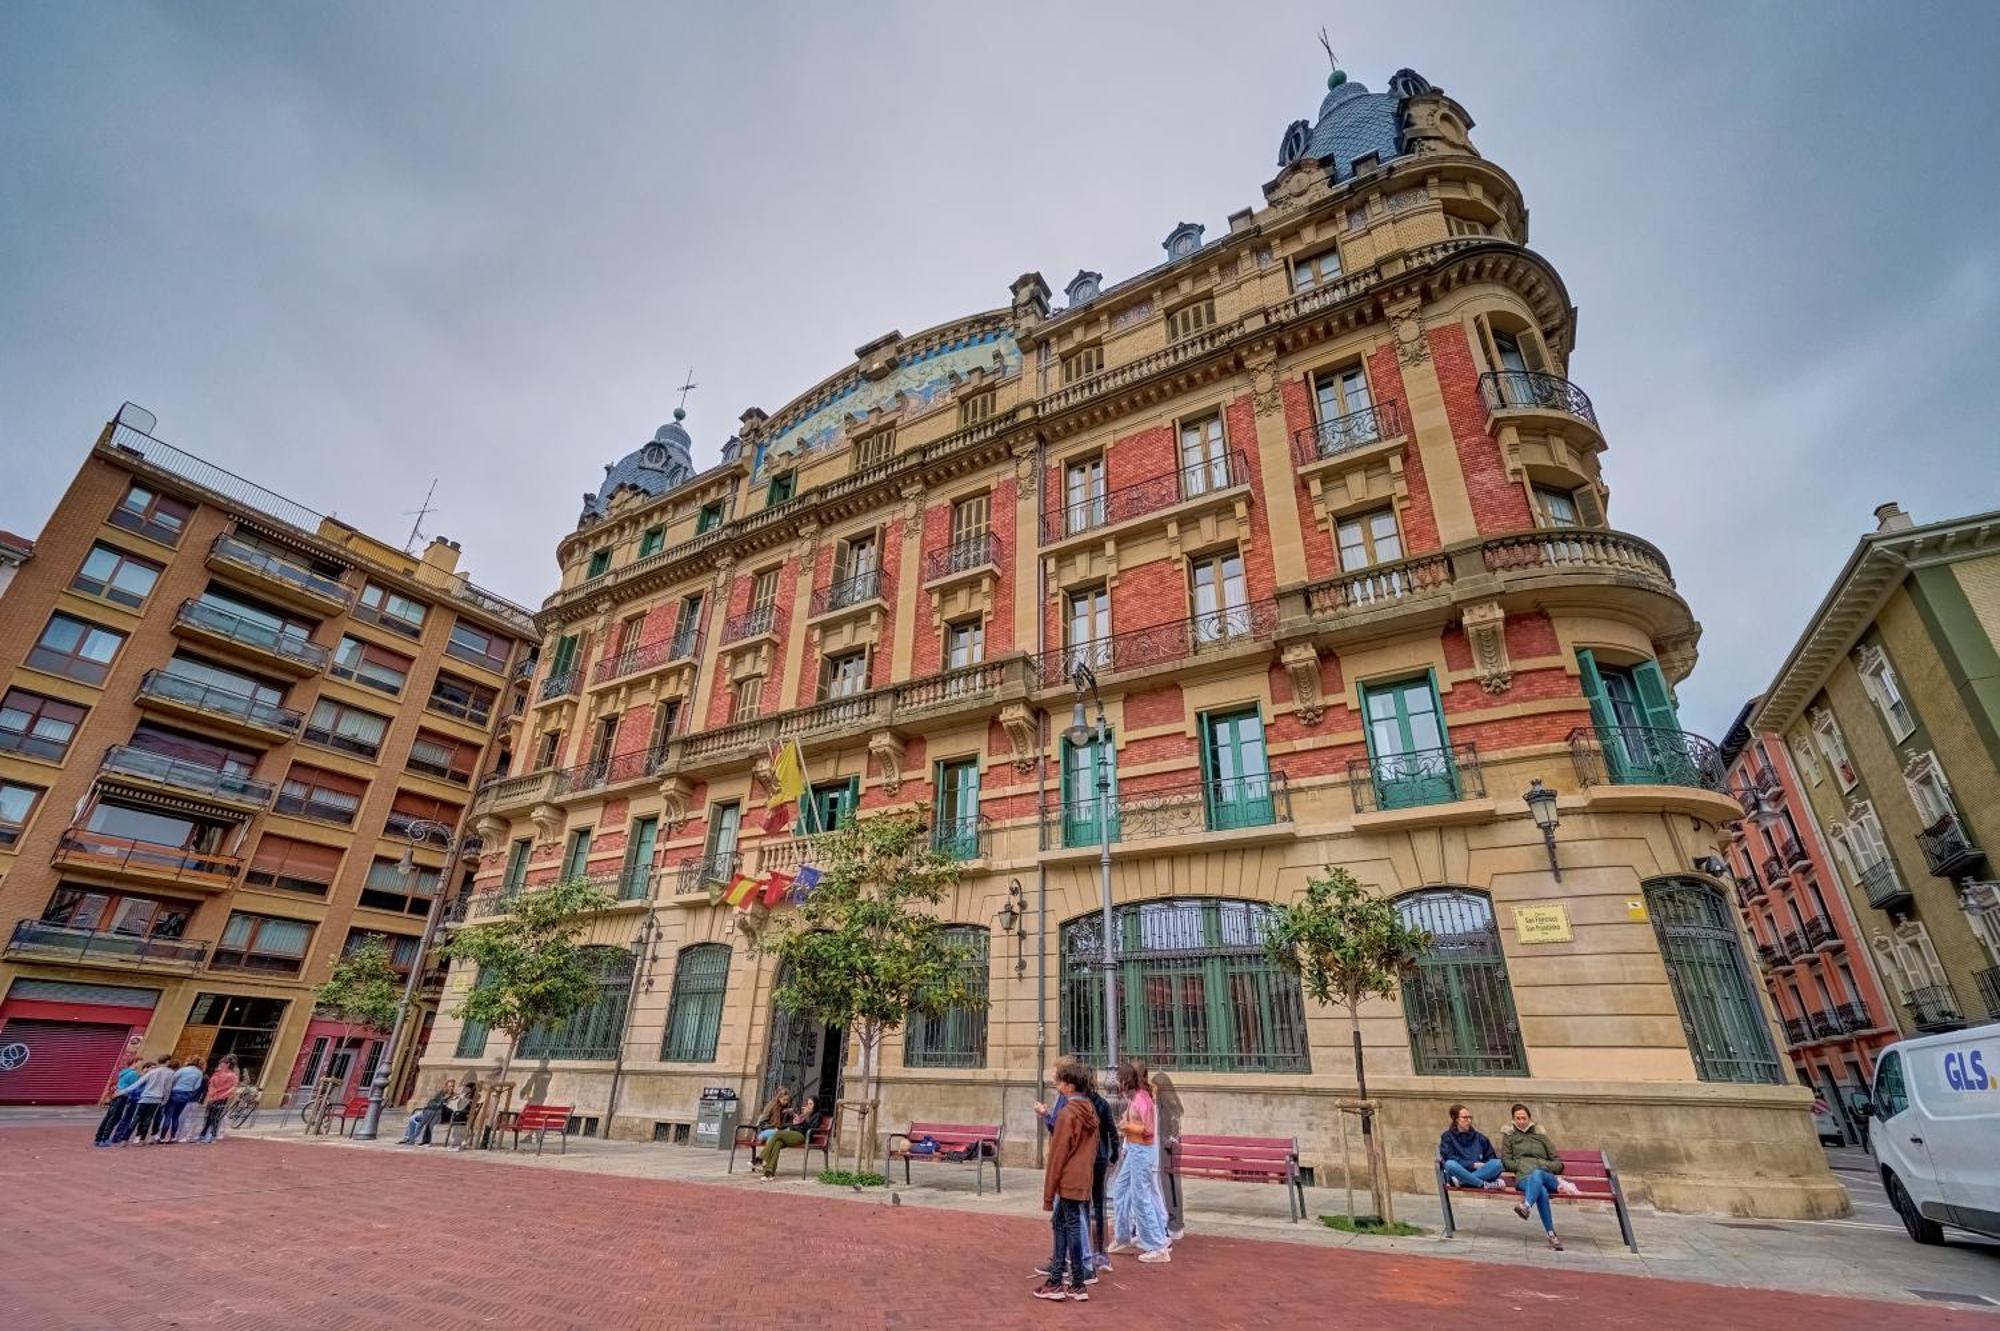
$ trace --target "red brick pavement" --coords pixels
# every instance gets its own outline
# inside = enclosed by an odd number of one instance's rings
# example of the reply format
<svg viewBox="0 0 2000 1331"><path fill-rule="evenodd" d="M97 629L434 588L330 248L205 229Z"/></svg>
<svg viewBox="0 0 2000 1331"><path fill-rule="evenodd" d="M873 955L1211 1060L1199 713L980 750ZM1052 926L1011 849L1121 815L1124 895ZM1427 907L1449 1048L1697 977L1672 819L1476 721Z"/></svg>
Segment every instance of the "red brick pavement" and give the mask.
<svg viewBox="0 0 2000 1331"><path fill-rule="evenodd" d="M1122 1261L1083 1307L1032 1301L1026 1270L1047 1252L1047 1227L1026 1219L491 1164L460 1157L355 1151L242 1139L216 1145L93 1150L83 1126L0 1129L0 1326L9 1331L178 1328L308 1331L418 1327L431 1331L479 1328L1014 1327L1117 1322L1131 1328L1312 1326L1359 1328L1651 1327L1698 1328L1994 1327L1990 1318L1969 1312L1236 1239L1192 1237L1165 1267Z"/></svg>

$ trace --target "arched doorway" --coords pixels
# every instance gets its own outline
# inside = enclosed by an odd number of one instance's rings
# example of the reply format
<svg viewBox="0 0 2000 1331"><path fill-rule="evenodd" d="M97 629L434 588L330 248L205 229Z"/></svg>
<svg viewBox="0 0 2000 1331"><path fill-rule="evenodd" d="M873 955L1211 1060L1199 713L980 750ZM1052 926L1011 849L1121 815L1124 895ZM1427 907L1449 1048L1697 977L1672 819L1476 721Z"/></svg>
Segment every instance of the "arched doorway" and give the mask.
<svg viewBox="0 0 2000 1331"><path fill-rule="evenodd" d="M780 1086L790 1087L798 1101L809 1095L816 1096L820 1110L830 1112L838 1105L843 1087L843 1070L846 1058L846 1038L843 1029L827 1027L812 1018L787 1011L778 1005L775 994L789 979L789 968L780 971L773 992L770 1033L758 1107L767 1104Z"/></svg>
<svg viewBox="0 0 2000 1331"><path fill-rule="evenodd" d="M1787 1079L1776 1054L1761 1005L1757 1001L1731 909L1719 890L1696 879L1674 878L1646 883L1645 896L1698 1076L1701 1080L1783 1084Z"/></svg>

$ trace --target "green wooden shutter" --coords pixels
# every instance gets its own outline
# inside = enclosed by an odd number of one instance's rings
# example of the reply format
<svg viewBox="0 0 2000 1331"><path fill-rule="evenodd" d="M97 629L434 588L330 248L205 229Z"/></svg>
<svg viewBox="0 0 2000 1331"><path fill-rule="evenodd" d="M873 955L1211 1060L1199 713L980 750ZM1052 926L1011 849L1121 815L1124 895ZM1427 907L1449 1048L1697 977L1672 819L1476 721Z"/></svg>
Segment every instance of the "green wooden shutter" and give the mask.
<svg viewBox="0 0 2000 1331"><path fill-rule="evenodd" d="M1678 732L1680 728L1676 708L1671 691L1656 661L1647 660L1634 667L1631 673L1649 727L1658 730Z"/></svg>
<svg viewBox="0 0 2000 1331"><path fill-rule="evenodd" d="M1576 651L1581 686L1588 704L1593 725L1599 735L1599 746L1604 756L1608 778L1615 783L1627 779L1623 757L1623 747L1618 738L1616 718L1609 701L1602 676L1592 650L1579 647Z"/></svg>
<svg viewBox="0 0 2000 1331"><path fill-rule="evenodd" d="M578 639L576 635L564 635L557 641L550 672L551 677L560 676L569 672L574 664L578 646Z"/></svg>

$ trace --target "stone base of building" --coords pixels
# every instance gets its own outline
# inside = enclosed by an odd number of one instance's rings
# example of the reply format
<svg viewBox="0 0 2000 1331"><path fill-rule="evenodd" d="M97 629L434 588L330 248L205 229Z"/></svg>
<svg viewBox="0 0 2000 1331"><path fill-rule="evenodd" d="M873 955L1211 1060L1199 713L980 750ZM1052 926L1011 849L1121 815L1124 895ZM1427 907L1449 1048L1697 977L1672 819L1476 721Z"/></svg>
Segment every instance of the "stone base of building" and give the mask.
<svg viewBox="0 0 2000 1331"><path fill-rule="evenodd" d="M1370 1082L1395 1190L1429 1193L1437 1141L1453 1102L1469 1105L1481 1130L1498 1144L1514 1101L1526 1103L1560 1147L1607 1150L1630 1199L1662 1210L1785 1219L1822 1219L1848 1214L1848 1194L1830 1171L1810 1118L1811 1091L1798 1086L1395 1077ZM1366 1182L1357 1118L1339 1110L1354 1088L1317 1077L1293 1079L1280 1088L1269 1077L1158 1073L1162 1111L1184 1131L1298 1138L1303 1162L1320 1187L1344 1186L1343 1143L1358 1186ZM1003 1124L1003 1159L1012 1167L1033 1168L1036 1154L1034 1103L1046 1093L1037 1080L991 1069L885 1075L879 1131L895 1131L912 1120ZM757 1079L713 1072L624 1072L609 1136L630 1140L690 1140L699 1095L706 1086L736 1089L745 1122L757 1112ZM579 1115L600 1120L609 1101L612 1073L600 1065L526 1063L512 1069L517 1103L550 1100L575 1104ZM483 1077L494 1064L426 1064L419 1094L452 1072L475 1066Z"/></svg>

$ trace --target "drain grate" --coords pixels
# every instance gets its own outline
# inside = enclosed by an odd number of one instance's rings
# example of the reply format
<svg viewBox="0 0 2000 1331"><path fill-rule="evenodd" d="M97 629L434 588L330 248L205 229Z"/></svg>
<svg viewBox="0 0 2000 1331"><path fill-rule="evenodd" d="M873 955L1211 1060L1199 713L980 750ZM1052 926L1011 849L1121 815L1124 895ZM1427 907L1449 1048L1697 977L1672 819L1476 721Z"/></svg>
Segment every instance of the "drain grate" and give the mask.
<svg viewBox="0 0 2000 1331"><path fill-rule="evenodd" d="M1908 1291L1919 1298L1929 1301L1988 1307L2000 1306L1994 1299L1975 1293L1914 1289Z"/></svg>

